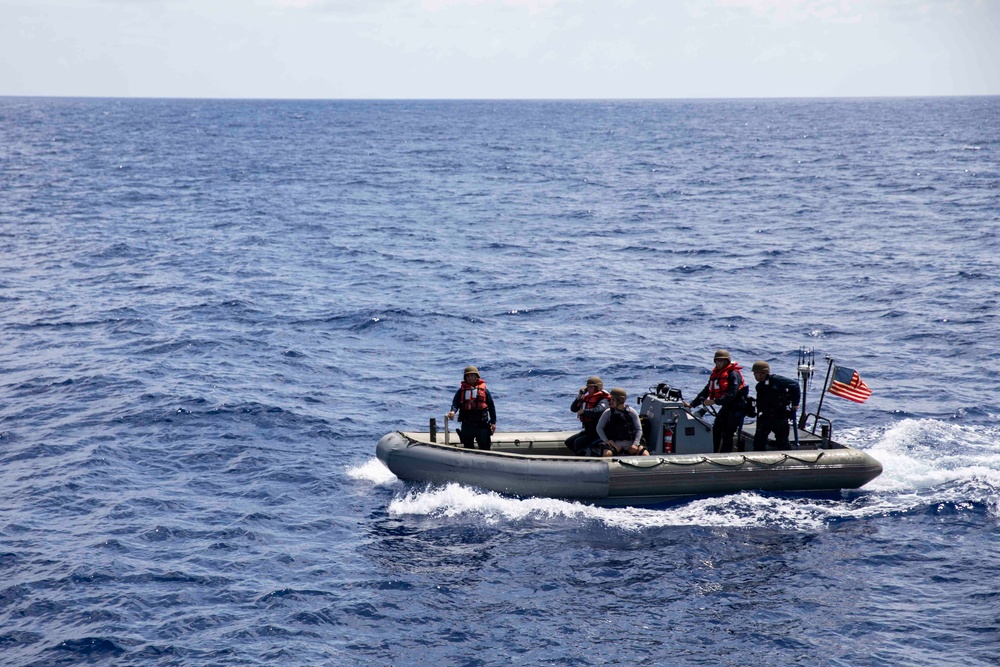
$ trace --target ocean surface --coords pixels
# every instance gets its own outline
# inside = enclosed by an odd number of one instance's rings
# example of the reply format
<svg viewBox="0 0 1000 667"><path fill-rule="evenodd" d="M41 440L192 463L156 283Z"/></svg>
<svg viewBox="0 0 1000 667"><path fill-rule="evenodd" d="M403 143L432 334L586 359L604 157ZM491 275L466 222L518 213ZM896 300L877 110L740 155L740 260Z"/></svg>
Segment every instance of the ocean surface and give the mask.
<svg viewBox="0 0 1000 667"><path fill-rule="evenodd" d="M1000 97L984 98L583 102L241 101L0 98L0 665L424 665L987 666L1000 660ZM885 473L861 490L822 494L753 493L680 499L649 508L603 508L553 500L510 498L455 485L430 487L399 482L374 458L375 442L388 431L420 428L445 414L466 364L477 364L496 398L500 430L574 428L569 403L592 373L636 396L663 381L693 396L706 382L715 348L726 347L743 366L764 358L778 374L794 376L798 348L816 349L811 408L830 358L857 370L874 394L864 405L829 396L823 402L837 438L880 459Z"/></svg>

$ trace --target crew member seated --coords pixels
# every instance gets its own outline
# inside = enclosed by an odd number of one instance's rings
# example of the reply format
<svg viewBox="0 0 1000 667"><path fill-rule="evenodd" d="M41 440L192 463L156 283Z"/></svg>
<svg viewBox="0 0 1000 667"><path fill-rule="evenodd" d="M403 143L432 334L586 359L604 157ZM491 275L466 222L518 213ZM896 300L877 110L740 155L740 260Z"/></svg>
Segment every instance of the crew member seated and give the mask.
<svg viewBox="0 0 1000 667"><path fill-rule="evenodd" d="M610 407L610 395L603 390L603 382L599 376L591 376L587 381L586 386L580 389L577 396L571 405L571 411L577 414L578 418L582 424L583 430L571 436L565 440L565 445L575 454L583 456L589 454L591 449L599 446L600 442L596 428L601 415Z"/></svg>
<svg viewBox="0 0 1000 667"><path fill-rule="evenodd" d="M642 432L639 416L636 410L626 404L627 398L627 392L621 388L613 388L610 393L610 407L601 416L597 424L597 433L604 447L603 456L608 457L618 455L638 455L649 456L649 451L641 444Z"/></svg>

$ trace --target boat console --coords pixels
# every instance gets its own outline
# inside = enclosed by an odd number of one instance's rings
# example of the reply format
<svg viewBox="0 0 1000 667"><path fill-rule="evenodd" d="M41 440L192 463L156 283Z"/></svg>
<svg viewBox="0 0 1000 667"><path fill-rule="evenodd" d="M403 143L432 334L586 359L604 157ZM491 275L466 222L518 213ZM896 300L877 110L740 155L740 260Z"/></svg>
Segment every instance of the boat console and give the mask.
<svg viewBox="0 0 1000 667"><path fill-rule="evenodd" d="M703 418L707 411L703 408L693 410L685 407L681 391L662 382L640 397L638 410L647 448L654 454L713 454L712 424ZM799 428L799 448L804 449L830 448L838 446L830 441L828 429L821 436ZM738 438L745 452L751 450L756 426L751 415L742 425ZM773 443L773 436L769 442Z"/></svg>
<svg viewBox="0 0 1000 667"><path fill-rule="evenodd" d="M712 426L702 418L701 414L684 407L681 391L661 382L655 389L652 388L639 399L639 413L647 448L654 454L684 454L713 453Z"/></svg>

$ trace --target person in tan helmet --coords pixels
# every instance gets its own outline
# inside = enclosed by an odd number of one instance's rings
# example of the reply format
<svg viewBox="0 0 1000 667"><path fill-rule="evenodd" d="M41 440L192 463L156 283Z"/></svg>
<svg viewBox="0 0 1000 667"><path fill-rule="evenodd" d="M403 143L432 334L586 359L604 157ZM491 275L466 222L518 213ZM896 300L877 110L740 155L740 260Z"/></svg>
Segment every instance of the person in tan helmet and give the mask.
<svg viewBox="0 0 1000 667"><path fill-rule="evenodd" d="M577 455L586 455L594 445L601 445L595 428L602 414L610 407L610 396L603 388L603 382L599 376L592 376L587 379L586 385L580 389L576 398L571 405L571 411L575 413L583 426L582 430L566 439L564 444Z"/></svg>
<svg viewBox="0 0 1000 667"><path fill-rule="evenodd" d="M477 367L471 365L465 368L463 380L452 401L451 410L447 415L448 419L453 419L458 411L458 421L462 423L459 435L464 448L473 449L477 443L480 450L489 450L491 446L491 437L496 429L496 411L492 396L481 378Z"/></svg>
<svg viewBox="0 0 1000 667"><path fill-rule="evenodd" d="M793 423L798 410L801 392L796 381L772 373L769 365L766 361L760 360L753 363L752 372L757 381L756 392L757 422L753 446L754 451L763 451L767 449L768 435L773 432L775 439L775 448L779 450L789 449L790 419Z"/></svg>
<svg viewBox="0 0 1000 667"><path fill-rule="evenodd" d="M741 373L742 367L732 361L730 354L726 349L720 349L715 352L714 359L715 366L705 387L691 403L685 403L685 407L695 407L703 403L707 406L719 405L719 409L712 430L714 451L726 453L733 451L734 437L742 422L748 405L747 400L749 389L745 382ZM741 452L742 446L738 445Z"/></svg>
<svg viewBox="0 0 1000 667"><path fill-rule="evenodd" d="M635 409L627 405L627 392L621 388L615 388L610 391L610 407L603 413L596 427L597 433L604 446L603 456L608 457L616 455L649 455L649 451L641 444L642 430L638 414Z"/></svg>

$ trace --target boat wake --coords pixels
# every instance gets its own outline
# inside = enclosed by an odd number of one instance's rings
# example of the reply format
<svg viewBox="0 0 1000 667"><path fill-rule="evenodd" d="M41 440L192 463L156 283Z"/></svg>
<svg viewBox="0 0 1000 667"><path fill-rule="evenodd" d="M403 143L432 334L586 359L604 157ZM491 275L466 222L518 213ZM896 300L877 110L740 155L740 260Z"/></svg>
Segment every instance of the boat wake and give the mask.
<svg viewBox="0 0 1000 667"><path fill-rule="evenodd" d="M484 492L457 484L449 484L443 487L429 487L420 491L412 490L392 500L389 506L390 515L465 517L494 525L504 523L539 522L550 524L554 521L567 523L594 522L620 530L633 531L672 526L793 528L807 530L817 530L823 527L821 508L802 503L780 502L758 493L744 492L736 495L688 500L665 509L625 507L621 508L599 507L576 502L543 498L510 498L491 492Z"/></svg>
<svg viewBox="0 0 1000 667"><path fill-rule="evenodd" d="M399 486L402 491L391 500L388 510L391 515L461 518L493 524L528 522L593 522L628 531L677 526L791 530L813 532L844 521L938 511L980 511L1000 518L1000 427L962 426L932 419L907 419L879 429L843 429L837 436L844 443L869 452L884 464L884 473L862 489L829 494L778 494L751 492L673 501L650 508L612 508L548 498L513 498L456 484L416 487L399 482L376 458L347 472L350 477L382 487Z"/></svg>
<svg viewBox="0 0 1000 667"><path fill-rule="evenodd" d="M1000 515L1000 426L969 426L930 419L905 419L897 423L875 430L853 429L841 431L839 436L845 443L866 450L884 464L884 473L865 487L867 491L890 500L898 512L921 511L929 506L943 504L964 507L983 506L993 517Z"/></svg>

